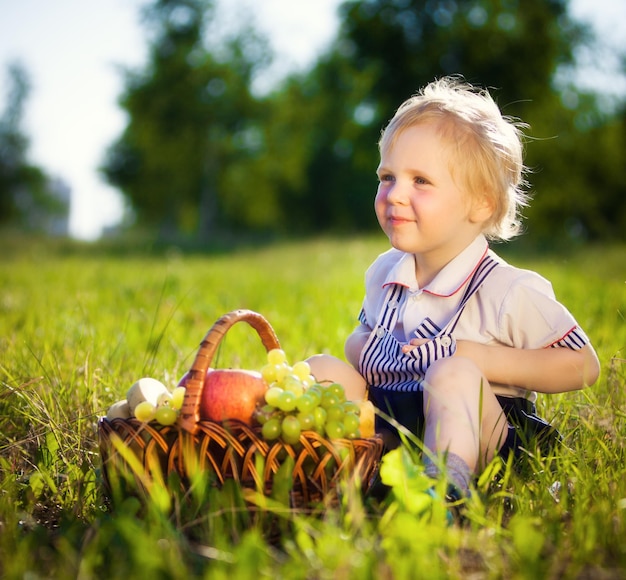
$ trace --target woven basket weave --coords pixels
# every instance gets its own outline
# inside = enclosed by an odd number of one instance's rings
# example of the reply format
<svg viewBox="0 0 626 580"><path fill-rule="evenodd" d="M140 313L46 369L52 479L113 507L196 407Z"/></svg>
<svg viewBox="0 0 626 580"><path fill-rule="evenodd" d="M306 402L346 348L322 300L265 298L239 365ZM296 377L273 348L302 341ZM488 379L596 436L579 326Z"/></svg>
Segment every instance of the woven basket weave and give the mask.
<svg viewBox="0 0 626 580"><path fill-rule="evenodd" d="M236 310L221 317L209 331L202 342L188 375L185 395L178 422L174 425L167 427L143 423L133 418L108 420L102 417L97 424L105 484L110 488L113 470L133 471L139 488L143 488L158 464L166 482L170 474L175 473L184 487L192 480L192 470L207 471L218 487L230 480L237 482L245 489L255 489L269 496L272 492L275 475L289 455L293 460L290 502L292 508L306 508L326 500L336 492L337 484L343 477L358 478L362 489L366 492L375 475L382 452L382 440L377 436L370 438L329 440L312 431L303 431L298 445L288 445L280 439L270 442L262 440L260 427L251 427L237 421L218 423L201 419L199 411L204 379L220 341L236 322L245 321L256 331L267 351L281 346L274 332L264 316L249 310ZM125 450L133 451L131 460Z"/></svg>

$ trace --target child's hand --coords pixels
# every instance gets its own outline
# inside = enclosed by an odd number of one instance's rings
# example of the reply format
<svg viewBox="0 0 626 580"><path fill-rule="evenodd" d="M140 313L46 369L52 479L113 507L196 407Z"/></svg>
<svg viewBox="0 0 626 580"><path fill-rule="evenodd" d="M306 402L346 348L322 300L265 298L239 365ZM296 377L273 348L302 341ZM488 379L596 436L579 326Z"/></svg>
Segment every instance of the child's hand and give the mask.
<svg viewBox="0 0 626 580"><path fill-rule="evenodd" d="M416 339L411 339L410 342L402 347L402 352L405 354L409 352L415 348L423 345L430 341L432 339L420 339L414 338Z"/></svg>

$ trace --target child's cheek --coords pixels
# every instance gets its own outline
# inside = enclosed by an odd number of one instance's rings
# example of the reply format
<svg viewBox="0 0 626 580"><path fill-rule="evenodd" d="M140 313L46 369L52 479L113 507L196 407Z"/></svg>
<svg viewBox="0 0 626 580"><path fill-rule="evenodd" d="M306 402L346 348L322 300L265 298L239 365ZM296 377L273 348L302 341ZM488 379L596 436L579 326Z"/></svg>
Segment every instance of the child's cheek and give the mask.
<svg viewBox="0 0 626 580"><path fill-rule="evenodd" d="M377 194L375 201L375 212L378 219L380 225L384 227L385 222L386 208L386 199L384 195Z"/></svg>
<svg viewBox="0 0 626 580"><path fill-rule="evenodd" d="M385 188L383 184L379 185L375 199L375 209L380 218L380 212L384 212L386 207L388 203L387 196L388 198L388 188Z"/></svg>

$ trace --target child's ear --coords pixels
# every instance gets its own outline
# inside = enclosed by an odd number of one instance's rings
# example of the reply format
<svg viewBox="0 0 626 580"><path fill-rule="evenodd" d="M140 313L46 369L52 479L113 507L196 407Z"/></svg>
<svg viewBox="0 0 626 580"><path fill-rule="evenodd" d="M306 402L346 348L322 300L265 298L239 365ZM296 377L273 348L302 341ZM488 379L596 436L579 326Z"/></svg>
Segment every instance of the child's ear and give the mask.
<svg viewBox="0 0 626 580"><path fill-rule="evenodd" d="M491 218L495 210L495 201L489 196L485 194L473 199L470 214L470 219L472 222L479 223L485 222Z"/></svg>

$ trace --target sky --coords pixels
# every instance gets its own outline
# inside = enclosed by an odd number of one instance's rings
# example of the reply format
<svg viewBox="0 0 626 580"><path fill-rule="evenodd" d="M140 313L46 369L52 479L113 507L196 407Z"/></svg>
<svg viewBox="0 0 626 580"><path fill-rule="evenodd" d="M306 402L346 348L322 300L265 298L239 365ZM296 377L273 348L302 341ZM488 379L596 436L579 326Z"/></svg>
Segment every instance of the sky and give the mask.
<svg viewBox="0 0 626 580"><path fill-rule="evenodd" d="M0 112L4 109L8 87L6 69L9 63L18 61L27 69L33 89L25 106L24 132L31 140L29 159L52 176L60 178L71 188L70 236L86 240L98 239L104 229L119 222L124 210L120 194L104 182L96 170L103 160L106 148L122 133L127 119L116 102L123 89L122 67L141 67L145 62L147 41L138 10L147 0L0 0ZM219 0L224 17L252 16L258 29L268 35L276 57L269 74L274 79L294 69L305 69L331 41L339 24L336 12L339 0ZM601 64L592 62L584 78L587 84L603 83L608 91L626 94L626 85L609 81L601 69L611 69L613 48L626 45L626 2L622 0L571 0L573 14L594 24L607 46Z"/></svg>

